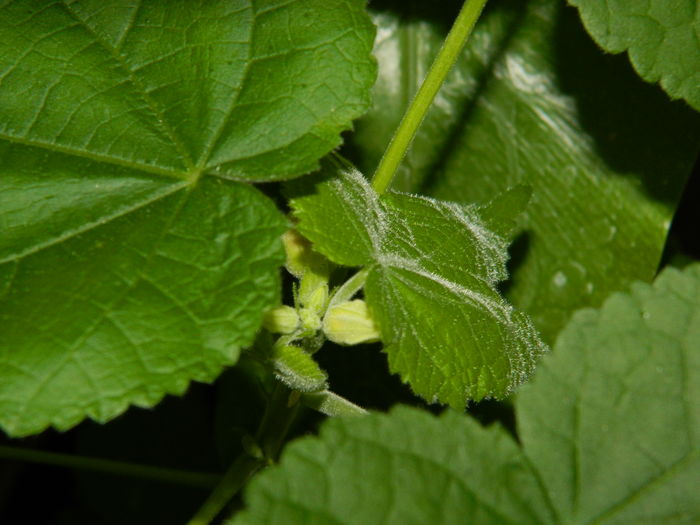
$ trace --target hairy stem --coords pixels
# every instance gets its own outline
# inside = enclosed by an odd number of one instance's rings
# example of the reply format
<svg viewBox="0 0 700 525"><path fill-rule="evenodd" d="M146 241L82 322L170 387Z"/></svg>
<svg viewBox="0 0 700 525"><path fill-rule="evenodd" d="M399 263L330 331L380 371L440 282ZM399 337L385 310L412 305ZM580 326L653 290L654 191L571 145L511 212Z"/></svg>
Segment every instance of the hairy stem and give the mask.
<svg viewBox="0 0 700 525"><path fill-rule="evenodd" d="M220 478L217 474L198 473L110 460L27 449L16 447L0 446L0 458L51 465L132 477L201 488L210 488L216 485Z"/></svg>
<svg viewBox="0 0 700 525"><path fill-rule="evenodd" d="M279 382L275 388L268 403L267 408L257 432L256 441L262 452L262 457L258 458L244 452L231 466L194 516L186 525L209 525L228 504L238 492L257 471L276 460L290 426L296 415L299 405L299 399L292 391Z"/></svg>
<svg viewBox="0 0 700 525"><path fill-rule="evenodd" d="M367 278L368 271L366 268L359 271L349 279L335 291L330 300L327 309L328 311L332 307L340 303L351 300L354 295L363 287Z"/></svg>
<svg viewBox="0 0 700 525"><path fill-rule="evenodd" d="M377 193L382 194L389 186L400 164L407 152L416 133L428 110L451 68L460 54L487 0L466 0L454 24L446 38L427 75L416 95L407 109L386 150L373 177L372 184Z"/></svg>

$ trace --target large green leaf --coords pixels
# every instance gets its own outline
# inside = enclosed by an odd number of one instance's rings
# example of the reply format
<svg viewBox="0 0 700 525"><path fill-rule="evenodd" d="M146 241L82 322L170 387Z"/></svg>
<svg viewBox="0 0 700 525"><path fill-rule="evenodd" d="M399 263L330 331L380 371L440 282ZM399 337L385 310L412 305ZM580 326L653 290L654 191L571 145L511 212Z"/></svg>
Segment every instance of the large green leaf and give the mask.
<svg viewBox="0 0 700 525"><path fill-rule="evenodd" d="M649 280L655 275L674 208L698 152L700 129L698 116L682 104L672 104L659 89L641 82L623 57L606 56L591 42L572 9L555 0L503 0L489 5L468 43L464 57L458 63L425 120L394 188L467 203L485 201L519 182L533 187L533 197L522 218L523 232L514 247L514 270L507 296L529 314L547 339L551 341L575 309L600 303L613 291L621 289L634 280ZM362 172L371 174L395 126L436 52L455 14L442 4L415 2L376 2L375 20L379 23L376 51L380 67L373 110L357 122L357 133L351 137L353 158ZM447 6L456 7L462 2L446 2Z"/></svg>
<svg viewBox="0 0 700 525"><path fill-rule="evenodd" d="M86 226L85 231L67 231L61 236L19 252L9 252L0 280L3 293L0 314L3 336L0 345L0 423L11 435L38 432L50 423L63 430L87 416L103 421L123 411L129 402L144 406L155 404L166 393L182 393L191 379L206 381L214 379L224 365L235 363L240 347L250 344L262 318L262 311L274 304L279 297L277 270L283 259L278 240L286 224L272 204L251 187L214 178L206 178L188 192L177 182L145 199ZM81 212L78 204L62 208L62 213ZM31 202L31 191L24 200L28 205L41 206Z"/></svg>
<svg viewBox="0 0 700 525"><path fill-rule="evenodd" d="M287 223L265 195L239 181L285 179L314 169L320 157L340 142L339 134L366 107L375 67L370 51L374 30L360 0L189 2L5 2L0 9L0 384L0 426L15 435L37 432L51 424L63 430L87 416L103 421L123 411L127 404L152 405L167 392L182 393L190 379L211 380L225 365L235 363L240 348L251 343L264 311L280 299L277 269L283 260L279 236Z"/></svg>
<svg viewBox="0 0 700 525"><path fill-rule="evenodd" d="M671 97L684 99L700 112L700 13L696 0L653 0L642 2L635 0L567 0L578 8L586 28L600 46L612 53L628 52L632 64L641 77L650 82L658 82Z"/></svg>
<svg viewBox="0 0 700 525"><path fill-rule="evenodd" d="M309 525L365 524L402 525L448 524L543 525L554 521L540 510L546 507L546 501L534 481L533 473L516 444L501 428L495 427L485 430L474 420L449 411L439 418L417 409L399 406L386 416L375 413L359 418L333 418L324 423L319 438L309 437L294 442L283 452L280 465L269 469L251 482L245 495L246 509L230 521L228 525Z"/></svg>
<svg viewBox="0 0 700 525"><path fill-rule="evenodd" d="M368 273L364 290L367 303L380 331L392 372L397 372L418 394L431 401L438 401L462 408L467 400L493 396L502 397L527 378L544 348L527 317L507 304L496 289L497 283L505 278L508 217L516 215L526 199L516 190L504 196L504 201L481 209L405 194L390 192L379 197L360 173L342 160L332 157L326 164L321 180L315 185L307 179L295 183L297 193L291 202L300 232L312 241L315 249L336 263L352 266L364 265Z"/></svg>
<svg viewBox="0 0 700 525"><path fill-rule="evenodd" d="M340 143L339 133L367 108L375 67L370 51L374 29L364 12L364 1L323 0L147 1L131 6L119 0L47 3L39 1L6 3L0 11L0 107L2 111L0 139L163 174L192 179L208 173L239 180L272 180L302 174L316 168L318 159Z"/></svg>
<svg viewBox="0 0 700 525"><path fill-rule="evenodd" d="M636 284L631 294L616 294L599 310L579 311L562 334L552 355L546 357L532 382L522 389L515 406L522 446L497 425L486 429L468 417L449 411L438 417L400 406L387 415L375 414L356 419L330 420L323 425L320 436L301 439L287 448L278 467L271 468L252 482L246 495L247 509L232 520L231 524L417 524L634 524L691 524L700 521L700 394L700 264L686 271L667 270L653 286Z"/></svg>
<svg viewBox="0 0 700 525"><path fill-rule="evenodd" d="M532 383L523 388L516 404L519 433L527 456L535 464L561 522L653 524L700 522L700 499L696 496L700 482L700 264L681 271L669 267L651 284L634 283L629 294L614 293L599 310L587 309L577 312L560 336L549 360L543 363Z"/></svg>

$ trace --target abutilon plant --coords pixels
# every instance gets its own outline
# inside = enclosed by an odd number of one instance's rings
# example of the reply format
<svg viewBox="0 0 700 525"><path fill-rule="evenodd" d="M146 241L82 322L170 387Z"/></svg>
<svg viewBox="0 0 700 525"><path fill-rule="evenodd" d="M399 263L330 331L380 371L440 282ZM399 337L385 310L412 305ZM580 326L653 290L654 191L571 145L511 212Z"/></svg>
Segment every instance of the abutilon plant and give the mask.
<svg viewBox="0 0 700 525"><path fill-rule="evenodd" d="M437 3L386 0L66 1L17 0L0 3L0 393L1 523L140 524L451 523L699 523L700 425L700 267L692 215L700 132L700 25L695 2L559 0L449 0ZM59 473L30 463L68 467Z"/></svg>

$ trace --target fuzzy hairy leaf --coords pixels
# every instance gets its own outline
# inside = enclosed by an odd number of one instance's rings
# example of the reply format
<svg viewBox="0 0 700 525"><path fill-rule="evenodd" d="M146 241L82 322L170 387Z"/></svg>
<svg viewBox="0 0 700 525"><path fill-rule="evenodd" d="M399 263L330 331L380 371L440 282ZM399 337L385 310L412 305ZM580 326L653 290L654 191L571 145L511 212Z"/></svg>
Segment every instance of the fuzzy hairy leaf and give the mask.
<svg viewBox="0 0 700 525"><path fill-rule="evenodd" d="M691 524L700 521L700 499L696 498L700 477L700 302L700 264L685 271L666 270L652 286L637 283L630 294L614 294L600 310L584 310L576 314L562 334L553 353L545 358L533 381L521 391L515 405L522 447L499 426L484 428L471 418L449 411L438 418L413 408L397 407L389 414L372 414L364 418L328 420L318 436L299 440L287 448L278 467L271 468L252 482L246 494L247 508L233 519L230 524L353 524L376 523L404 525L470 523L477 525L495 524Z"/></svg>
<svg viewBox="0 0 700 525"><path fill-rule="evenodd" d="M315 392L323 390L327 388L327 374L320 367L310 354L301 348L291 345L284 346L275 346L270 357L275 376L280 381L291 389L301 392Z"/></svg>
<svg viewBox="0 0 700 525"><path fill-rule="evenodd" d="M603 54L589 38L573 9L556 0L500 0L488 4L463 54L437 96L399 173L393 188L467 203L487 201L513 185L524 184L533 188L532 198L520 221L521 230L513 245L512 277L506 294L513 304L527 312L547 340L552 341L574 311L584 306L597 306L610 294L637 280L650 281L656 273L675 206L696 160L700 138L700 118L683 103L670 103L662 91L641 81L623 57ZM358 121L347 151L363 173L371 174L438 49L462 1L381 0L372 3L379 28L375 47L380 69L372 110Z"/></svg>
<svg viewBox="0 0 700 525"><path fill-rule="evenodd" d="M599 45L609 52L616 53L627 51L635 69L644 80L651 82L658 82L672 98L684 98L691 106L700 112L700 12L696 0L653 0L642 2L635 0L568 0L570 4L576 6L588 31Z"/></svg>
<svg viewBox="0 0 700 525"><path fill-rule="evenodd" d="M364 290L369 309L379 328L392 371L398 373L420 396L462 408L467 400L506 395L529 375L544 347L526 316L513 310L498 293L495 285L506 277L507 238L486 226L492 223L502 229L507 222L500 214L514 215L519 211L496 205L480 209L401 193L389 193L379 197L358 171L338 158L332 158L325 164L323 178L314 186L307 180L298 182L291 204L299 221L298 230L314 243L314 248L334 262L350 266L366 266L369 270ZM506 196L510 202L523 202L517 191Z"/></svg>
<svg viewBox="0 0 700 525"><path fill-rule="evenodd" d="M340 142L340 132L366 108L375 68L370 52L374 31L361 0L244 0L205 2L147 0L133 5L119 1L45 2L4 2L0 8L0 324L0 426L15 436L38 432L50 424L64 430L87 416L103 421L121 413L129 403L150 407L166 393L182 393L191 379L211 381L225 365L234 364L241 347L251 343L265 311L279 301L278 267L284 259L279 238L287 222L265 195L241 182L287 178L313 170L321 157Z"/></svg>

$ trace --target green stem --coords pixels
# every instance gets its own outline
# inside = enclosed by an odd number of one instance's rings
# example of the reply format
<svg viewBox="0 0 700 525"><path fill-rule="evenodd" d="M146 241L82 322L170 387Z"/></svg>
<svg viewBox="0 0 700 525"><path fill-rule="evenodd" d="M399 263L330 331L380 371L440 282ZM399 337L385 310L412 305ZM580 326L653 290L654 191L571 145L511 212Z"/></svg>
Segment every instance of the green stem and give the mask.
<svg viewBox="0 0 700 525"><path fill-rule="evenodd" d="M193 518L188 523L188 525L209 525L232 499L235 495L248 481L253 475L265 465L265 461L243 454L230 466L229 470L225 473L220 482L210 494Z"/></svg>
<svg viewBox="0 0 700 525"><path fill-rule="evenodd" d="M288 431L297 414L299 407L299 393L293 391L278 381L272 394L271 398L256 435L256 439L268 464L276 462Z"/></svg>
<svg viewBox="0 0 700 525"><path fill-rule="evenodd" d="M221 479L219 483L187 525L208 525L213 521L239 491L257 471L276 460L290 426L298 410L298 397L294 397L292 391L279 382L273 392L257 433L256 440L263 454L263 458L257 458L245 453L235 461Z"/></svg>
<svg viewBox="0 0 700 525"><path fill-rule="evenodd" d="M184 471L173 469L156 467L110 460L27 449L16 447L0 446L0 458L66 467L82 470L94 471L118 475L129 476L169 483L202 488L211 488L220 480L220 475Z"/></svg>
<svg viewBox="0 0 700 525"><path fill-rule="evenodd" d="M334 292L329 302L327 309L328 310L337 304L351 300L354 295L359 292L359 290L363 288L367 278L368 271L366 268L359 271L350 278Z"/></svg>
<svg viewBox="0 0 700 525"><path fill-rule="evenodd" d="M415 135L428 110L451 68L460 54L487 0L466 0L452 28L446 38L425 79L402 119L379 164L372 181L372 185L378 194L384 193L389 186Z"/></svg>
<svg viewBox="0 0 700 525"><path fill-rule="evenodd" d="M331 417L351 417L367 415L367 410L328 390L318 392L304 393L301 394L301 402L308 407Z"/></svg>

